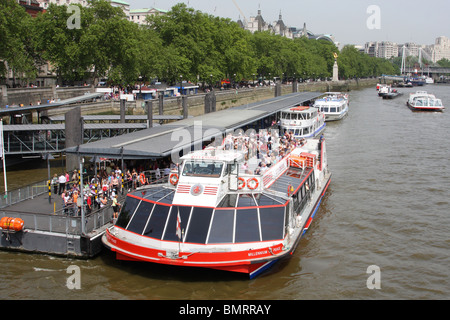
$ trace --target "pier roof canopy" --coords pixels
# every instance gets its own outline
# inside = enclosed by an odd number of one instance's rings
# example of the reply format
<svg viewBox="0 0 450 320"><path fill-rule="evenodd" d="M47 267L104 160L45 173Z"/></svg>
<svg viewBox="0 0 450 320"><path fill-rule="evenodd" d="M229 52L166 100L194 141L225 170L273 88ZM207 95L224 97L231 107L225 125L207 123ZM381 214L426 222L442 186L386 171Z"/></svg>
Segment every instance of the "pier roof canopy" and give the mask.
<svg viewBox="0 0 450 320"><path fill-rule="evenodd" d="M84 144L66 149L66 153L83 156L130 159L163 158L183 150L189 152L191 147L213 139L221 143L223 135L270 116L283 109L298 105L321 96L321 92L302 92L285 95L250 104L193 117L170 123L115 137Z"/></svg>

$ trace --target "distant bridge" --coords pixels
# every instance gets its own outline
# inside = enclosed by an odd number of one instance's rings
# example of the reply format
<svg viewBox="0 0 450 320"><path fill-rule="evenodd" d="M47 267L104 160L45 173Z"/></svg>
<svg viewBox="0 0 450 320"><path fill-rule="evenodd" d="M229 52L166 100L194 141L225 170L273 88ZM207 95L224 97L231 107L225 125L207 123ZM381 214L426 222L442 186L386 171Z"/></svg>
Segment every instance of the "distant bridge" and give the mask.
<svg viewBox="0 0 450 320"><path fill-rule="evenodd" d="M425 66L421 69L420 68L408 67L404 67L404 73L408 73L415 74L415 73L420 74L428 74L436 76L450 74L450 68L439 67L433 66Z"/></svg>

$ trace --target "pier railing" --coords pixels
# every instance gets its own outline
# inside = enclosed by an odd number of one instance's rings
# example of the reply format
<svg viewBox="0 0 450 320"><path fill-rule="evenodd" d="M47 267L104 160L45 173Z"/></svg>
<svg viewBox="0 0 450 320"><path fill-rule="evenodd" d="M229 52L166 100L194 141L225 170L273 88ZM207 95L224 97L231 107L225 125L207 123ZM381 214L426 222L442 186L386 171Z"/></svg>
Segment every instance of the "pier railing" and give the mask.
<svg viewBox="0 0 450 320"><path fill-rule="evenodd" d="M25 200L32 199L43 194L48 193L48 184L47 180L43 180L45 181L40 181L20 188L9 191L0 195L0 208L7 207Z"/></svg>
<svg viewBox="0 0 450 320"><path fill-rule="evenodd" d="M82 219L79 210L75 205L56 210L52 213L45 213L25 212L14 210L14 208L9 208L12 204L42 196L48 193L48 188L47 181L42 181L29 186L11 191L8 191L7 197L1 197L0 206L0 218L5 217L13 217L23 219L25 229L43 232L52 232L70 235L82 235ZM104 207L93 209L90 213L86 209L86 205L84 205L85 219L84 233L88 234L105 226L109 223L113 221L113 208L109 199L109 204ZM122 189L119 194L119 203L123 203L127 193L135 189L135 187L131 181L124 181ZM163 174L161 178L155 179L153 171L147 171L146 175L151 184L167 182L167 176Z"/></svg>
<svg viewBox="0 0 450 320"><path fill-rule="evenodd" d="M73 216L65 214L49 214L25 212L12 212L5 210L0 210L0 218L7 216L9 217L13 216L22 219L26 230L29 230L45 232L52 232L70 235L82 235L81 216ZM96 210L85 216L85 233L87 234L106 225L110 222L112 222L113 210L111 206L107 206Z"/></svg>

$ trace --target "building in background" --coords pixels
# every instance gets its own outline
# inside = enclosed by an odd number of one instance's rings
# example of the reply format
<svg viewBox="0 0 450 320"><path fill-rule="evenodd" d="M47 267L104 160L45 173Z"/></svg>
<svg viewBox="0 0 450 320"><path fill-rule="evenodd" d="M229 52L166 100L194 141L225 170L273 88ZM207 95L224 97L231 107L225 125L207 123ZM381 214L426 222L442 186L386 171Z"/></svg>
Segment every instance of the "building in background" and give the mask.
<svg viewBox="0 0 450 320"><path fill-rule="evenodd" d="M129 15L129 20L138 24L141 25L147 24L146 19L148 16L159 15L163 15L167 13L169 11L165 10L156 8L144 8L142 9L131 9Z"/></svg>
<svg viewBox="0 0 450 320"><path fill-rule="evenodd" d="M439 36L441 37L436 38L435 43L431 45L425 47L425 52L427 52L431 58L432 62L435 63L440 60L445 58L446 59L450 60L450 40L448 37L444 36Z"/></svg>
<svg viewBox="0 0 450 320"><path fill-rule="evenodd" d="M32 16L32 17L36 17L36 15L44 10L40 5L38 1L36 0L17 0L17 1L21 6L25 8L26 12Z"/></svg>
<svg viewBox="0 0 450 320"><path fill-rule="evenodd" d="M331 42L338 46L339 44L337 43L332 35L324 34L315 34L306 28L306 24L305 22L303 28L290 27L285 24L282 18L281 11L278 20L271 23L269 23L263 19L261 12L259 8L256 16L252 16L247 20L244 16L243 21L240 17L237 22L243 29L248 30L253 33L258 32L269 31L276 35L280 35L291 39L303 37L306 37L310 39L317 39L315 40L323 39Z"/></svg>

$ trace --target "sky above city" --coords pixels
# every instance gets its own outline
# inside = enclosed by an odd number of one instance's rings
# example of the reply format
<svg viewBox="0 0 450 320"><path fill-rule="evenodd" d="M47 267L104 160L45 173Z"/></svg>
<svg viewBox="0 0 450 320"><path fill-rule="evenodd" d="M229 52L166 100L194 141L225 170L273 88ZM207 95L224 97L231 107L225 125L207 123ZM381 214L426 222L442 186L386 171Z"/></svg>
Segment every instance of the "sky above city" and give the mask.
<svg viewBox="0 0 450 320"><path fill-rule="evenodd" d="M436 38L440 36L450 37L450 25L449 21L450 7L450 0L444 0L334 0L177 0L126 0L130 5L131 9L149 8L153 7L168 10L174 5L181 2L196 10L216 16L229 18L236 22L240 17L243 21L243 13L247 19L256 15L260 8L264 20L271 23L277 20L281 10L283 21L287 26L301 28L305 22L307 29L316 34L330 34L334 36L336 41L343 45L347 44L362 45L369 41L390 41L398 43L413 42L424 45L434 44ZM236 2L240 10L236 6L234 2Z"/></svg>

